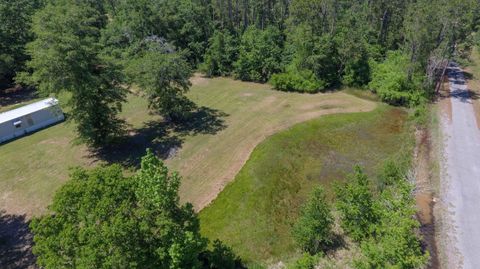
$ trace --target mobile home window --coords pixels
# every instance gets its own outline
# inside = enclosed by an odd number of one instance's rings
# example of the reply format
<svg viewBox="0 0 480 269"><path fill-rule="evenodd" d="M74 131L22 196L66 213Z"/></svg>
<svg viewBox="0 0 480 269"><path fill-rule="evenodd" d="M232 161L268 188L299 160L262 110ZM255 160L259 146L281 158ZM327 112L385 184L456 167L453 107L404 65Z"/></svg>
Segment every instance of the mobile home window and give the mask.
<svg viewBox="0 0 480 269"><path fill-rule="evenodd" d="M21 127L22 121L16 121L12 124L17 128L20 128Z"/></svg>

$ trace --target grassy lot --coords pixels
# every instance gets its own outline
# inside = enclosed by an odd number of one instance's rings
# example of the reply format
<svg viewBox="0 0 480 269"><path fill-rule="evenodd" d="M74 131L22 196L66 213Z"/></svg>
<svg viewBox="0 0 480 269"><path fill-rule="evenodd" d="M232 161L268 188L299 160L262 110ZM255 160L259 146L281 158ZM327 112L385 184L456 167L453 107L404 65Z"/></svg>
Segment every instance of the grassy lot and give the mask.
<svg viewBox="0 0 480 269"><path fill-rule="evenodd" d="M247 262L272 264L281 260L285 261L298 254L291 233L291 227L297 216L299 207L316 184L324 184L331 199L331 183L335 180L342 179L352 168L355 163L365 167L368 174L373 175L386 159L395 157L409 141L405 126L407 115L403 110L382 105L373 112L330 115L299 124L287 130L274 135L257 146L245 165L237 175L234 181L227 186L214 202L200 212L202 233L212 239L218 238L230 246Z"/></svg>
<svg viewBox="0 0 480 269"><path fill-rule="evenodd" d="M22 138L0 145L0 209L5 210L9 213L33 215L43 213L46 207L50 202L54 193L68 178L69 168L75 166L92 166L102 161L92 157L86 147L75 142L74 124L70 122L64 122ZM146 110L146 104L143 99L132 95L124 108L124 114L130 123L139 126Z"/></svg>
<svg viewBox="0 0 480 269"><path fill-rule="evenodd" d="M196 115L195 120L186 126L169 126L161 121L159 117L150 115L147 110L146 101L138 96L130 95L122 115L132 127L131 136L122 149L110 151L104 154L93 155L82 145L75 145L73 141L75 136L73 123L63 123L0 146L0 208L12 214L38 215L43 213L50 202L53 194L68 178L68 171L71 166L92 166L108 162L121 162L126 167L137 164L146 147L152 147L165 156L170 156L167 162L172 169L178 170L184 178L181 188L182 201L191 201L199 209L213 200L226 184L232 180L244 164L255 146L269 136L296 123L311 119L329 113L369 111L375 108L376 104L342 92L327 94L307 95L272 91L268 85L241 82L226 78L206 79L195 76L189 97L202 108Z"/></svg>

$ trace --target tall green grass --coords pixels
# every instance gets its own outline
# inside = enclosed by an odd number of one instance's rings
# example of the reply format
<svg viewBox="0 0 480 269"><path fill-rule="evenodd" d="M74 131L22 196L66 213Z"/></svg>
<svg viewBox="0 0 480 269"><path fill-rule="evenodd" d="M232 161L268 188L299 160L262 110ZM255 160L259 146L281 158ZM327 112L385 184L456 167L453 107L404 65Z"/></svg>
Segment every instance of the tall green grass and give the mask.
<svg viewBox="0 0 480 269"><path fill-rule="evenodd" d="M257 263L266 264L288 259L297 255L298 251L291 235L291 228L298 215L299 208L304 202L314 185L321 184L325 187L330 198L332 198L331 183L344 178L347 173L351 172L354 165L358 164L365 168L367 173L373 176L386 159L392 158L402 150L408 140L405 124L408 114L402 109L381 106L375 110L367 113L340 114L326 116L297 125L285 131L272 136L256 147L250 158L231 184L226 187L214 202L200 213L202 233L213 240L217 238L230 245L243 260L251 264Z"/></svg>

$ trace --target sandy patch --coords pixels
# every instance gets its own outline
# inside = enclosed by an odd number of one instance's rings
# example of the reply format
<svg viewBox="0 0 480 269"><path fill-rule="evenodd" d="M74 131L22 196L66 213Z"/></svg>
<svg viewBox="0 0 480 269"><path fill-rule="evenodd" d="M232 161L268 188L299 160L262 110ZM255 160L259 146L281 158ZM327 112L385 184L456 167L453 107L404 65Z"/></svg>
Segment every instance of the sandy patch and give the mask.
<svg viewBox="0 0 480 269"><path fill-rule="evenodd" d="M438 101L440 109L440 113L448 118L448 119L451 124L452 118L452 105L450 97L450 89L448 79L446 75L440 87L440 88L438 96Z"/></svg>
<svg viewBox="0 0 480 269"><path fill-rule="evenodd" d="M436 239L436 224L434 210L436 198L434 196L434 185L432 169L433 166L432 147L430 135L430 129L417 129L415 133L416 144L414 152L415 184L415 197L417 208L417 217L421 224L420 229L426 247L430 254L430 260L427 268L433 269L438 268L440 264L438 254L438 249Z"/></svg>
<svg viewBox="0 0 480 269"><path fill-rule="evenodd" d="M190 79L190 82L195 86L204 85L208 83L208 79L204 77L205 76L199 73L195 73Z"/></svg>
<svg viewBox="0 0 480 269"><path fill-rule="evenodd" d="M472 91L473 99L472 97L472 102L475 114L476 124L477 122L477 126L480 130L480 78L478 78L474 76L473 79L467 79L468 90ZM473 75L473 71L471 67L465 69L465 71Z"/></svg>

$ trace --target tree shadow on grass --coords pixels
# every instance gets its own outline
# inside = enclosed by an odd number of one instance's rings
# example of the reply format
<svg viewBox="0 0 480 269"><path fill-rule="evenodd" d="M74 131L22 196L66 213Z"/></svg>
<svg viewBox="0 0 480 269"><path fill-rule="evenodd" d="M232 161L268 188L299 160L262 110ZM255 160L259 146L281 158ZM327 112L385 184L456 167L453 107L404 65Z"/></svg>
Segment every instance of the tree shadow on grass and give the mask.
<svg viewBox="0 0 480 269"><path fill-rule="evenodd" d="M168 159L174 157L176 153L181 147L186 136L204 134L214 134L226 128L224 118L228 116L225 112L205 107L199 107L192 112L185 121L178 123L169 122L162 120L152 121L146 122L142 128L130 130L129 135L116 144L95 150L90 157L105 161L110 164L117 163L128 168L138 168L140 163L141 157L144 156L147 148L152 149L157 156L163 159Z"/></svg>
<svg viewBox="0 0 480 269"><path fill-rule="evenodd" d="M0 268L8 269L11 268L36 268L35 263L36 259L31 250L33 243L33 236L28 227L29 222L26 220L25 216L13 215L9 215L4 212L0 212Z"/></svg>

